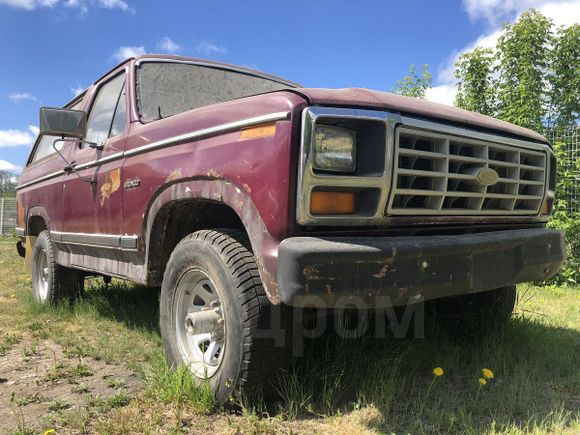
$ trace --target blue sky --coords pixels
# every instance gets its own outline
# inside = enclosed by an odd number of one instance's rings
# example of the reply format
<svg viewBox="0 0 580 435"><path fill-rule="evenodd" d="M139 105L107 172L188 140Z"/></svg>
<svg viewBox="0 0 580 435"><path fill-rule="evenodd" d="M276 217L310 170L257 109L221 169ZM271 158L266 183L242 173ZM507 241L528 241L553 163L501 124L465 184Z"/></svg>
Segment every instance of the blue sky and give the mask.
<svg viewBox="0 0 580 435"><path fill-rule="evenodd" d="M512 21L525 9L533 5L554 19L558 25L579 22L580 0L357 0L293 0L138 1L134 0L0 0L0 96L0 168L19 172L24 164L36 131L39 106L60 106L116 64L121 57L140 52L172 52L248 66L285 77L309 87L363 87L388 91L406 74L410 64L430 64L435 84L427 95L432 100L449 103L453 100L454 86L451 67L457 55L476 44L493 45L499 34L502 23Z"/></svg>

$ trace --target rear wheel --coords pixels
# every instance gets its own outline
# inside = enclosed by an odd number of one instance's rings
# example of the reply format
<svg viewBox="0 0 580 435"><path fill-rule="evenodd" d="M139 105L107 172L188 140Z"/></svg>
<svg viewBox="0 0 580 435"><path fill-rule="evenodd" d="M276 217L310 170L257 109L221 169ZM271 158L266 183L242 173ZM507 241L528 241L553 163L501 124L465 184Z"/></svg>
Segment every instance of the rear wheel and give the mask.
<svg viewBox="0 0 580 435"><path fill-rule="evenodd" d="M266 297L255 260L245 233L235 230L224 229L199 231L184 238L174 250L167 265L162 284L160 307L160 326L166 353L172 365L186 364L199 380L207 379L219 402L224 402L236 388L250 394L260 392L269 393L278 371L290 363L289 331L280 306L273 306Z"/></svg>
<svg viewBox="0 0 580 435"><path fill-rule="evenodd" d="M510 318L515 306L517 298L516 285L498 288L488 291L459 296L440 299L434 302L433 306L436 316L440 319L448 326L460 332L477 333L483 330L489 330L501 328L507 323Z"/></svg>
<svg viewBox="0 0 580 435"><path fill-rule="evenodd" d="M56 249L50 237L50 233L46 230L41 232L37 238L33 248L32 259L32 278L33 292L37 301L43 304L54 304L63 299L76 296L82 291L84 284L84 276L82 272L59 265L56 261Z"/></svg>

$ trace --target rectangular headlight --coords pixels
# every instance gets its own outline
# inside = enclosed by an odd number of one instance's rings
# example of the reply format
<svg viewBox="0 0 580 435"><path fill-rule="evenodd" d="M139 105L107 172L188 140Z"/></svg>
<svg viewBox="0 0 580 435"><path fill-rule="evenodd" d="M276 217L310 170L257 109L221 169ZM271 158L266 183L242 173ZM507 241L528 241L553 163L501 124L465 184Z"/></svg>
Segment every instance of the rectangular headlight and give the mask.
<svg viewBox="0 0 580 435"><path fill-rule="evenodd" d="M348 129L337 127L322 125L316 125L314 135L314 167L321 170L339 172L354 172L356 160L356 132Z"/></svg>

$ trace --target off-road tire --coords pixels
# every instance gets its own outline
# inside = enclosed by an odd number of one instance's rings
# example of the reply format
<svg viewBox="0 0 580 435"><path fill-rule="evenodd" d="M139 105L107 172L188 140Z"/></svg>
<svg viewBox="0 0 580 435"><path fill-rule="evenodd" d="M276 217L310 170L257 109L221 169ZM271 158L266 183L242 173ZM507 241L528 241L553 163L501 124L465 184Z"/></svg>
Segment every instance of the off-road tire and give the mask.
<svg viewBox="0 0 580 435"><path fill-rule="evenodd" d="M84 276L82 272L74 269L69 268L59 265L56 261L57 250L50 237L50 233L44 229L38 236L33 247L32 258L32 279L33 293L36 300L42 304L50 304L55 305L61 300L78 296L82 291L84 287Z"/></svg>
<svg viewBox="0 0 580 435"><path fill-rule="evenodd" d="M516 285L512 285L488 291L459 296L444 298L434 301L433 306L436 318L441 321L454 332L471 334L472 333L479 334L483 331L497 330L503 328L509 320L513 312L517 299Z"/></svg>
<svg viewBox="0 0 580 435"><path fill-rule="evenodd" d="M215 284L220 299L225 327L225 348L220 365L212 376L207 379L218 401L222 403L228 400L235 391L251 396L258 394L270 395L280 371L291 364L291 339L287 307L272 305L266 295L260 279L259 271L246 234L238 230L229 229L200 230L187 236L177 245L170 257L163 278L160 299L160 328L166 354L171 365L175 367L185 362L179 350L176 328L179 323L174 303L180 279L190 270L203 270ZM275 341L271 324L279 324L283 331Z"/></svg>

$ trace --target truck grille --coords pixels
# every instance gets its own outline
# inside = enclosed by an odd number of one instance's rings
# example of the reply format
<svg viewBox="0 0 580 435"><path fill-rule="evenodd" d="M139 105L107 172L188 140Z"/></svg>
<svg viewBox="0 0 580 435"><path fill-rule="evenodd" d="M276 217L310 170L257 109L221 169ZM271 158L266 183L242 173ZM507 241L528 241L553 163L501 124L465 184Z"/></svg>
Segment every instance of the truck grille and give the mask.
<svg viewBox="0 0 580 435"><path fill-rule="evenodd" d="M538 213L544 196L546 173L546 152L483 141L422 131L402 127L397 130L393 187L387 209L388 215L533 215ZM491 185L484 185L477 177L482 168L491 168L498 174L497 182ZM486 171L494 176L493 171Z"/></svg>

